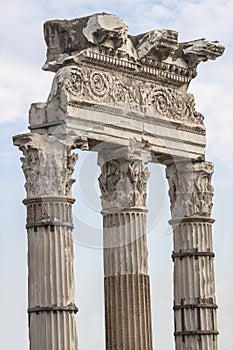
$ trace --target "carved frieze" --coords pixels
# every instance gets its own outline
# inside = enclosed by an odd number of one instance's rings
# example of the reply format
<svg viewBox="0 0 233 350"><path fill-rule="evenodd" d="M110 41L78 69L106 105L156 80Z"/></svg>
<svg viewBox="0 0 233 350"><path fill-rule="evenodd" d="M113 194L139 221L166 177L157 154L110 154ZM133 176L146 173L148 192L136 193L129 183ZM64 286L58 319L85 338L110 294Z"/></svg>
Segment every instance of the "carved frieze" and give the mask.
<svg viewBox="0 0 233 350"><path fill-rule="evenodd" d="M60 140L53 136L34 134L24 134L26 135L21 135L14 138L14 145L18 146L23 153L24 157L21 158L22 163L22 167L26 180L25 186L28 198L42 196L64 196L71 197L71 189L72 185L75 181L72 176L77 158L77 154L71 152L72 148L67 140Z"/></svg>
<svg viewBox="0 0 233 350"><path fill-rule="evenodd" d="M213 172L213 163L203 162L194 163L188 162L190 163L180 163L168 166L166 173L169 184L169 193L171 205L172 219L181 219L187 217L192 217L201 216L210 217L212 208L212 200L214 192L213 186L211 184L211 179Z"/></svg>
<svg viewBox="0 0 233 350"><path fill-rule="evenodd" d="M138 79L133 79L129 76L123 75L82 66L72 66L63 68L56 74L48 101L49 104L57 94L61 92L61 86L68 94L68 103L72 104L76 101L87 101L93 103L98 103L122 107L133 110L146 112L151 110L157 116L163 117L171 120L180 121L196 124L203 124L203 116L195 110L195 103L194 96L189 93L179 91L168 87L164 87L153 83Z"/></svg>
<svg viewBox="0 0 233 350"><path fill-rule="evenodd" d="M195 103L194 96L189 93L182 93L170 88L158 86L154 84L150 83L145 83L140 85L140 89L141 97L145 106L149 106L158 112L162 116L170 119L198 124L203 124L204 117L200 113L196 112L195 107Z"/></svg>
<svg viewBox="0 0 233 350"><path fill-rule="evenodd" d="M99 178L99 183L100 185L102 206L104 210L122 210L126 208L136 207L141 208L145 208L146 204L146 189L149 176L149 172L148 168L145 168L143 162L139 161L132 161L121 159L117 159L106 162L101 168L101 174Z"/></svg>

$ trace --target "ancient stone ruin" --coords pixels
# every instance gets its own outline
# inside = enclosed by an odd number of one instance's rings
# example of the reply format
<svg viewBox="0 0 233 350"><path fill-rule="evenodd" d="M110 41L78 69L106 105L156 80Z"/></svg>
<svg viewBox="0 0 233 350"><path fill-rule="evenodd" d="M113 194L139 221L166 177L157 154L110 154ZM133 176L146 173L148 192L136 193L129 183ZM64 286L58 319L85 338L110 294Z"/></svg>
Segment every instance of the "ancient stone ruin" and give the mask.
<svg viewBox="0 0 233 350"><path fill-rule="evenodd" d="M212 225L214 221L211 217L213 190L211 183L213 165L205 160L206 132L203 115L196 110L194 96L187 92L191 80L196 77L198 64L209 59L215 59L223 54L225 48L217 42L203 39L179 43L177 31L164 29L133 36L129 35L127 25L116 16L103 13L77 19L47 21L44 26L45 40L48 48L46 62L42 69L56 72L47 103L32 103L29 115L29 133L14 136L14 144L23 152L22 167L25 175L27 198L23 201L27 208L28 258L28 302L30 350L78 350L78 339L74 316L78 310L74 298L73 247L72 234L72 205L74 201L71 190L73 182L72 175L77 158L73 150L78 149L98 152L98 163L101 169L99 180L103 217L106 350L152 350L150 287L148 272L146 222L146 195L149 172L146 166L149 162L165 164L171 203L171 223L174 234L174 249L172 256L174 263L174 330L176 350L217 350L217 336L216 303L214 277L214 255L212 243Z"/></svg>

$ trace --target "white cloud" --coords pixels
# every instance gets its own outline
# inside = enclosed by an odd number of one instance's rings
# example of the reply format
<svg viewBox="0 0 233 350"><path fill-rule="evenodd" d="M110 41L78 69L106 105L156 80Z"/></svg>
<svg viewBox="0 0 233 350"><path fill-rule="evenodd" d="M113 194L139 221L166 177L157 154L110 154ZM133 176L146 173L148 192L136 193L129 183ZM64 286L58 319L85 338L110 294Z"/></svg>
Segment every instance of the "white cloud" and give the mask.
<svg viewBox="0 0 233 350"><path fill-rule="evenodd" d="M149 2L145 5L142 3L135 7L135 9L132 13L131 18L134 18L142 14L139 21L132 21L132 25L135 26L143 32L147 28L154 29L166 25L167 28L172 28L180 32L180 36L181 40L189 40L207 36L211 39L215 40L216 39L231 38L232 26L232 22L233 4L232 0L221 0L213 2L212 0L194 1L163 1L153 2L154 1Z"/></svg>
<svg viewBox="0 0 233 350"><path fill-rule="evenodd" d="M184 1L180 7L180 15L178 19L177 17L177 22L181 23L181 27L183 27L183 29L187 28L187 34L190 28L194 34L198 37L208 36L214 39L222 39L224 36L229 35L232 30L232 21L233 3L231 0L229 1L219 0L214 3L210 0L205 0L195 3L185 2Z"/></svg>
<svg viewBox="0 0 233 350"><path fill-rule="evenodd" d="M114 1L109 5L102 0L98 0L94 3L90 0L83 3L74 0L48 1L40 1L32 2L28 0L10 0L4 4L4 15L0 23L2 47L1 62L2 71L0 88L1 98L0 106L1 110L0 122L13 121L19 118L27 118L28 110L31 102L35 102L40 100L45 101L52 81L51 75L41 72L40 68L44 62L46 51L42 30L43 22L49 18L65 18L78 17L98 11L105 11L118 14L128 24L130 33L138 33L153 29L164 27L171 28L178 30L180 35L180 40L189 40L205 36L211 39L221 39L227 47L226 52L220 62L209 63L200 65L198 78L194 81L191 87L195 93L199 110L207 116L206 121L208 128L209 147L213 146L217 136L219 142L218 149L215 153L222 157L226 157L225 149L232 147L231 134L233 130L231 112L233 108L231 100L232 88L229 81L233 76L232 64L231 60L233 51L231 41L232 35L232 22L231 15L233 11L233 1L218 0L213 6L212 0L194 1L172 1L164 0L156 2L151 1L147 2L140 0L127 2L127 8L123 0ZM231 157L228 152L227 157Z"/></svg>
<svg viewBox="0 0 233 350"><path fill-rule="evenodd" d="M199 74L189 89L195 93L197 104L197 110L203 113L206 117L208 140L208 159L224 163L223 170L216 168L216 185L220 190L223 197L221 217L223 224L221 233L226 231L226 225L231 225L230 221L224 210L224 201L230 205L230 199L225 200L229 193L231 178L230 171L226 180L226 175L228 164L232 174L233 166L233 115L232 80L233 76L232 61L233 49L232 45L233 29L232 21L233 5L233 0L191 0L185 1L163 0L159 1L149 0L120 0L108 2L101 0L39 0L11 0L5 1L1 0L1 14L0 29L1 49L0 116L0 123L15 122L19 119L26 120L30 103L40 101L45 101L52 81L52 74L41 71L41 67L44 63L46 48L43 38L43 22L49 19L81 17L92 13L105 11L119 15L129 26L130 34L136 34L158 28L169 28L177 30L181 41L204 37L212 40L219 39L226 47L226 52L223 57L215 62L208 62L199 66ZM159 247L152 258L153 262L157 259L158 269L161 275L154 275L156 294L154 298L155 303L159 303L159 298L164 294L163 274L159 267L164 266L167 260L161 265L160 252L161 242L154 247ZM230 350L228 345L233 343L229 315L222 314L221 326L225 333L220 345ZM162 316L157 324L159 335L159 339L155 335L155 342L158 349L168 348L173 335L170 330L169 340L162 335L160 324L165 325L166 317ZM12 162L12 166L9 171L13 182L13 177L17 176L15 162L5 150L2 154L4 168L6 177L8 163ZM229 261L232 265L231 250L231 241L220 253L228 256ZM226 289L225 281L227 274L223 270L221 282L225 289L232 290L232 283ZM229 301L230 294L221 289L220 297ZM7 210L10 217L17 217L18 207L12 211ZM2 219L2 229L9 232L9 221L4 224ZM88 270L92 257L90 253L90 258L83 267ZM83 284L82 298L86 297L86 285ZM85 349L85 327L83 323L83 345ZM19 189L17 182L11 192L17 193L15 186L22 192L24 188ZM17 170L21 175L20 164L18 159L17 164ZM5 349L9 343L9 337L5 337ZM7 187L3 184L0 189L3 194ZM6 241L11 249L10 234ZM170 302L170 296L166 296L165 304ZM21 276L26 276L21 265ZM80 299L80 293L78 284L77 292ZM4 194L7 200L10 195ZM10 228L14 233L18 230ZM83 277L87 271L83 269ZM16 343L13 347L21 347ZM81 256L77 256L78 262ZM221 265L221 259L217 261ZM161 306L161 316L163 310Z"/></svg>
<svg viewBox="0 0 233 350"><path fill-rule="evenodd" d="M199 70L199 76L193 82L190 89L195 95L197 104L197 110L203 113L205 117L205 122L207 129L207 147L209 154L214 161L216 159L222 162L233 163L233 154L231 151L233 148L233 116L232 111L233 109L232 88L229 83L233 78L233 69L228 63L229 57L225 58L208 65L202 64Z"/></svg>
<svg viewBox="0 0 233 350"><path fill-rule="evenodd" d="M18 119L26 119L31 102L38 102L46 100L52 80L52 74L41 71L40 67L36 67L32 65L27 65L27 62L22 62L9 58L8 60L0 59L0 63L2 70L0 86L0 94L1 98L0 103L0 123L5 122L12 122Z"/></svg>

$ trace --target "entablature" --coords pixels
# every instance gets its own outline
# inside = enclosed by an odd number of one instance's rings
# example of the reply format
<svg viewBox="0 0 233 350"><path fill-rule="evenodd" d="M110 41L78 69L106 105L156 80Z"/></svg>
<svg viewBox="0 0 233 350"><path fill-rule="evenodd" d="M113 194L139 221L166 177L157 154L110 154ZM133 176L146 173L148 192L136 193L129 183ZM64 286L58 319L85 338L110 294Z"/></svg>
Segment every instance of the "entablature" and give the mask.
<svg viewBox="0 0 233 350"><path fill-rule="evenodd" d="M46 43L48 47L46 64L42 68L56 73L47 102L32 104L29 119L31 132L38 133L74 135L90 149L102 142L122 145L126 145L133 141L138 142L150 149L153 159L159 156L165 162L172 157L178 157L196 160L203 160L206 146L204 118L201 113L196 111L194 96L187 91L190 82L196 75L196 69L198 64L209 59L215 59L223 53L224 47L217 42L211 42L203 39L182 43L178 43L178 34L175 30L161 29L134 36L128 35L128 27L121 19L114 15L103 13L72 20L58 20L46 22L44 27Z"/></svg>

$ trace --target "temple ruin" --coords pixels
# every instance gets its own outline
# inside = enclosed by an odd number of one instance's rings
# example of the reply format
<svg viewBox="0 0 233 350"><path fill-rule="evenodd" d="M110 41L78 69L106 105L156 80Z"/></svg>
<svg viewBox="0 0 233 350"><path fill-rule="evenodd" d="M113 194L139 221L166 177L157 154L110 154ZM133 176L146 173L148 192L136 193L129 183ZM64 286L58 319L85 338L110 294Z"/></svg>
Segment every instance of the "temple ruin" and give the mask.
<svg viewBox="0 0 233 350"><path fill-rule="evenodd" d="M174 250L171 255L174 262L174 333L176 350L218 350L217 309L214 276L214 255L212 243L212 200L214 191L211 181L214 165L205 160L206 132L203 115L196 110L194 96L187 91L190 83L196 76L198 64L209 59L215 59L223 54L225 48L217 42L203 39L179 43L177 31L167 29L155 30L135 36L128 35L128 26L115 15L102 13L71 20L53 20L45 23L44 31L47 48L47 59L42 69L55 72L51 90L46 103L32 103L29 115L29 133L13 137L14 144L23 152L22 166L26 181L25 185L27 196L23 201L27 209L28 255L28 305L30 350L78 350L78 339L75 318L78 308L75 303L73 262L72 205L75 200L72 196L72 175L77 158L76 149L98 152L98 161L101 171L99 179L103 217L105 318L106 350L152 350L152 326L150 296L150 284L148 272L146 221L147 214L146 199L149 172L146 165L151 162L165 164L171 204L171 220L174 236Z"/></svg>

